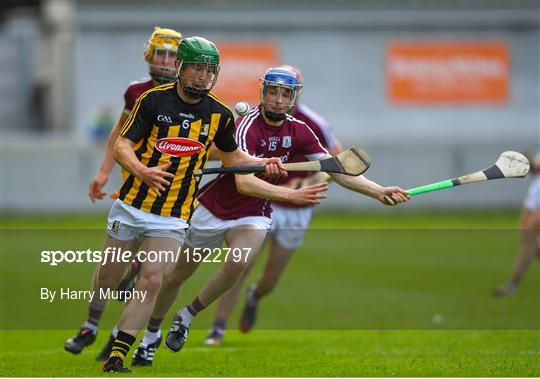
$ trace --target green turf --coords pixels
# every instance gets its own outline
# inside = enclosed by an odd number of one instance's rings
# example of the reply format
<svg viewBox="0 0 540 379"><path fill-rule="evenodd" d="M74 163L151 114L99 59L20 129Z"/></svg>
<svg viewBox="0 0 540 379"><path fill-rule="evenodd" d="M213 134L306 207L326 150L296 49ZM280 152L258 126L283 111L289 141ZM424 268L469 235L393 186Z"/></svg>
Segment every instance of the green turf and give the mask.
<svg viewBox="0 0 540 379"><path fill-rule="evenodd" d="M192 325L194 329L184 350L176 356L160 348L154 369L137 369L136 376L540 376L540 267L533 265L516 296L494 300L489 291L506 278L514 261L519 242L519 217L517 213L452 213L428 214L339 214L323 213L316 216L303 246L296 254L276 291L263 302L257 331L247 336L231 330L223 347L216 349L203 346L201 342L211 322L215 305L201 313ZM63 342L80 324L86 314L87 302L66 300L47 303L39 299L40 287L87 289L95 265L74 263L51 267L38 261L40 250L101 248L103 217L10 217L3 220L2 236L0 321L3 329L0 344L2 376L100 376L99 366L92 360L108 334L102 331L96 344L75 358L61 350ZM219 266L209 264L203 266L184 287L175 305L176 309L192 299L210 274ZM101 322L104 328L111 328L121 310L121 304L112 302L107 308ZM260 259L250 282L261 269L264 259ZM238 308L231 318L231 328L237 324ZM163 326L168 328L172 311Z"/></svg>
<svg viewBox="0 0 540 379"><path fill-rule="evenodd" d="M435 229L456 228L460 229L481 228L499 229L503 228L514 229L519 227L519 216L518 212L498 211L471 212L466 210L446 212L441 211L414 213L404 212L396 208L386 213L363 213L347 211L333 212L317 211L310 228L431 228ZM7 229L43 229L44 227L58 229L95 229L100 230L105 227L107 214L76 214L67 216L63 215L46 215L30 216L13 214L4 216L1 220L2 228Z"/></svg>
<svg viewBox="0 0 540 379"><path fill-rule="evenodd" d="M135 368L133 376L247 376L251 377L272 376L284 377L297 376L329 377L342 376L483 376L536 376L540 375L539 344L539 332L469 331L257 331L244 336L236 332L229 333L225 343L218 348L202 345L203 332L193 332L183 351L174 354L162 348L158 349L154 368ZM2 351L3 376L102 376L100 365L94 359L107 336L102 335L95 344L78 356L73 356L61 350L66 332L54 331L40 331L37 337L35 332L10 332L3 334L3 345L8 348Z"/></svg>

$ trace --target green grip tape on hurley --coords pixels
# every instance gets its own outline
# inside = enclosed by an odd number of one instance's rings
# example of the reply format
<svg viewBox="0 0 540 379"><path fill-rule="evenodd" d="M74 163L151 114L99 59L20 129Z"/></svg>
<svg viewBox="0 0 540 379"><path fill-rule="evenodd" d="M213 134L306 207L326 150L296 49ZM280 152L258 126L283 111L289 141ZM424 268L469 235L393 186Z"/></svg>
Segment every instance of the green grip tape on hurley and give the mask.
<svg viewBox="0 0 540 379"><path fill-rule="evenodd" d="M450 188L454 186L453 181L451 179L443 181L426 185L413 188L407 190L408 193L412 196L424 193L429 192L435 191L447 188Z"/></svg>

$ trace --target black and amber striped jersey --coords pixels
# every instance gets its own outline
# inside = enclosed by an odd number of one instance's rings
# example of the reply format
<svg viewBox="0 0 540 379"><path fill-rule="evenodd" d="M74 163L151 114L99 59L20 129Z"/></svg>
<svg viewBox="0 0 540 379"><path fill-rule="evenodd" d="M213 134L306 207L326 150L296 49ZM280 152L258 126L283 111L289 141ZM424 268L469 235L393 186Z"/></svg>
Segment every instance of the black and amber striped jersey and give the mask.
<svg viewBox="0 0 540 379"><path fill-rule="evenodd" d="M203 168L206 162L210 145L214 143L221 151L230 152L236 150L237 146L233 135L235 126L233 114L230 109L211 93L205 96L196 104L185 103L177 94L176 82L149 89L139 97L120 134L135 143L133 149L140 162L148 167L152 167L173 162L167 171L176 175L170 185L159 197L139 178L130 174L122 185L119 198L126 203L144 211L163 216L171 216L189 220L196 205L196 195L198 188L198 183L193 174L193 170Z"/></svg>

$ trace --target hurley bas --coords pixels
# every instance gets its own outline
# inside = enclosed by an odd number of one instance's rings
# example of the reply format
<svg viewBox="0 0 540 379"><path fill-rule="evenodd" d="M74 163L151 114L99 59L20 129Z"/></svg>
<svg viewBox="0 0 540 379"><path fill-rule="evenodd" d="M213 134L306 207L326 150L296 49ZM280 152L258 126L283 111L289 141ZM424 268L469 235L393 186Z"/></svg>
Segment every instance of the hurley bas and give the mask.
<svg viewBox="0 0 540 379"><path fill-rule="evenodd" d="M84 300L90 302L92 302L96 296L100 299L105 300L113 299L114 300L124 299L126 301L134 300L144 302L148 291L140 291L133 289L129 291L119 291L111 289L100 289L99 291L85 290L73 290L69 288L61 288L57 290L51 290L51 289L41 287L41 300L45 300L51 302L55 301L56 299L61 300Z"/></svg>

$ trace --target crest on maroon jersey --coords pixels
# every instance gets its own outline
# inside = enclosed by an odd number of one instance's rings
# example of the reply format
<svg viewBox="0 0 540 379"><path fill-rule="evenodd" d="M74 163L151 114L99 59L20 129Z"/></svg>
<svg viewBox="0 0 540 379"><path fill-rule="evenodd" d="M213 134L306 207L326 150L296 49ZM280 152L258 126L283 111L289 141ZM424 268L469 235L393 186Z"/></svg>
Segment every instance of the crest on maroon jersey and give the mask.
<svg viewBox="0 0 540 379"><path fill-rule="evenodd" d="M291 146L291 136L284 136L282 142L282 147L285 148L290 148Z"/></svg>

